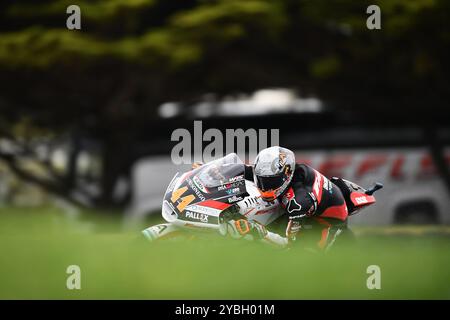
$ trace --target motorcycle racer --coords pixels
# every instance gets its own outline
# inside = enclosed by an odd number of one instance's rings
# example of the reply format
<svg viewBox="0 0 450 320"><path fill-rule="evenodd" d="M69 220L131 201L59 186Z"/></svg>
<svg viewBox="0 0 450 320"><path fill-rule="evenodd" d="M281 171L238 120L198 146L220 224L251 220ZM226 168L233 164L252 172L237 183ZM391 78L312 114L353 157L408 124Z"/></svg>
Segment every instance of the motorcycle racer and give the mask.
<svg viewBox="0 0 450 320"><path fill-rule="evenodd" d="M269 240L274 238L276 243L283 246L294 243L297 238L312 240L319 249L328 249L334 242L337 236L347 229L347 223L348 211L343 194L337 186L318 171L304 164L296 164L294 154L291 150L277 146L263 149L256 157L254 166L246 166L245 179L253 179L263 199L269 201L279 200L288 218L285 237L281 239L269 231L265 230L264 226L259 226L254 222L239 219L235 221L224 221L223 234L227 231L235 237L240 236L244 237L250 234L255 238Z"/></svg>

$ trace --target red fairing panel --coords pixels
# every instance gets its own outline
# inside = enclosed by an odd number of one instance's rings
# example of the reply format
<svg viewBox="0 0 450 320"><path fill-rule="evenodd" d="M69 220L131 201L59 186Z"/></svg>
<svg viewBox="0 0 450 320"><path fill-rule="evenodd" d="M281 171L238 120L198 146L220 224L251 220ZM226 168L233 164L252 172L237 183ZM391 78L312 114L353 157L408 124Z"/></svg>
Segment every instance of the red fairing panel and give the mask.
<svg viewBox="0 0 450 320"><path fill-rule="evenodd" d="M231 206L231 204L229 204L214 200L206 200L197 204L199 205L220 210L224 210Z"/></svg>
<svg viewBox="0 0 450 320"><path fill-rule="evenodd" d="M352 192L350 195L351 200L355 207L360 207L372 204L376 202L375 197L373 196L358 192Z"/></svg>

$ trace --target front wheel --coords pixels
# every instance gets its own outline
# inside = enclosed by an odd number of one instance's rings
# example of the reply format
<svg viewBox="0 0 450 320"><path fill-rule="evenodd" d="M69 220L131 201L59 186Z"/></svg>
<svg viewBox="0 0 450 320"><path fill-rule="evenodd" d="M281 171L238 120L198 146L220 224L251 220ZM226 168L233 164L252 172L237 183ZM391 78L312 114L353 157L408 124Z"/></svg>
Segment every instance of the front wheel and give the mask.
<svg viewBox="0 0 450 320"><path fill-rule="evenodd" d="M180 228L172 224L168 223L162 223L164 224L160 224L152 226L143 230L142 233L146 239L152 242L159 240L167 239L171 239L179 237L183 237L185 232Z"/></svg>

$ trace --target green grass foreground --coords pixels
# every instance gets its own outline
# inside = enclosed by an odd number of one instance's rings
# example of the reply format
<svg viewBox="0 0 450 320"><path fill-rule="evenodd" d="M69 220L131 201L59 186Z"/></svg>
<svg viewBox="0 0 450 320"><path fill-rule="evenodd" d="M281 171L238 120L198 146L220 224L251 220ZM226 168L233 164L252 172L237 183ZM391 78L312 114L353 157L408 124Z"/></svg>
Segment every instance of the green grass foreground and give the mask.
<svg viewBox="0 0 450 320"><path fill-rule="evenodd" d="M373 228L356 230L358 242L354 246L341 248L326 255L316 254L294 249L284 251L247 241L224 239L217 236L195 241L148 243L141 239L138 232L121 231L119 219L106 218L85 221L67 219L53 209L37 210L0 209L0 299L7 299L450 299L450 237L447 228L422 229L409 227L413 232L391 232L387 229ZM81 269L81 290L67 290L66 285L67 275L66 270L69 265L78 265ZM381 290L369 290L365 284L369 276L366 272L368 265L378 265L381 269Z"/></svg>

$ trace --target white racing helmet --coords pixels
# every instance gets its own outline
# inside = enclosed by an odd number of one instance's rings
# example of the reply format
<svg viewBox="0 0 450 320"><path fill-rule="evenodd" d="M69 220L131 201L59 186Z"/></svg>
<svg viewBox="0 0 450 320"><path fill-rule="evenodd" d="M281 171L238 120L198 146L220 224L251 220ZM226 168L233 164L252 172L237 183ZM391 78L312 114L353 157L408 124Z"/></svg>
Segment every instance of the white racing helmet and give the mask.
<svg viewBox="0 0 450 320"><path fill-rule="evenodd" d="M254 167L254 181L263 199L267 201L273 201L283 193L291 182L295 168L295 155L291 150L277 146L263 149L256 157Z"/></svg>

